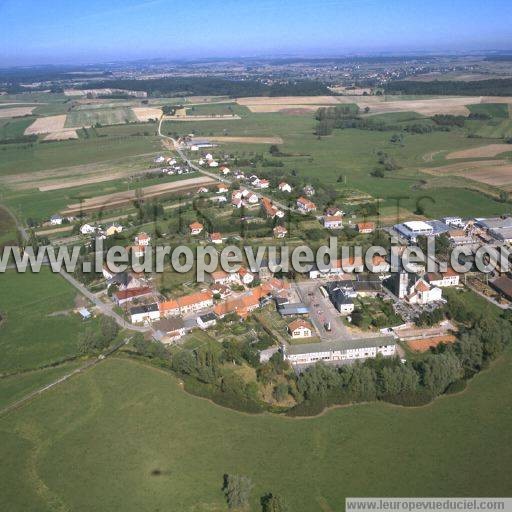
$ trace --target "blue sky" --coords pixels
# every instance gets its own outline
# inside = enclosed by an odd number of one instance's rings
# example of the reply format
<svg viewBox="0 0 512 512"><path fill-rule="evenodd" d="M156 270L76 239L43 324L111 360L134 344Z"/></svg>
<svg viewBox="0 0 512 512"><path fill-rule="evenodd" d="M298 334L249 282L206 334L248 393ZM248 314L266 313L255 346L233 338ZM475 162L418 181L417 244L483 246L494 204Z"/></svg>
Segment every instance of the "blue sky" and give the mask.
<svg viewBox="0 0 512 512"><path fill-rule="evenodd" d="M499 0L315 0L196 0L192 2L169 0L0 0L0 66L45 63L86 63L143 58L172 58L273 55L337 55L386 51L432 51L488 49L512 49L512 2Z"/></svg>

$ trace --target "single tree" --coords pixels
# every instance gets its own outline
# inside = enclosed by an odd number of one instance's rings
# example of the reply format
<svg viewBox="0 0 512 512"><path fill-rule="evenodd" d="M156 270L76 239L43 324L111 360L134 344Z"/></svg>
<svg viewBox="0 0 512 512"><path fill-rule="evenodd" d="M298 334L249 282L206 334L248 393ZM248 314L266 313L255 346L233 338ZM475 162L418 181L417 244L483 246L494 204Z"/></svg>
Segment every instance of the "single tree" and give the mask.
<svg viewBox="0 0 512 512"><path fill-rule="evenodd" d="M253 485L249 477L243 476L226 474L224 477L224 485L223 490L227 500L228 506L231 509L242 509L250 504L249 503L250 495Z"/></svg>

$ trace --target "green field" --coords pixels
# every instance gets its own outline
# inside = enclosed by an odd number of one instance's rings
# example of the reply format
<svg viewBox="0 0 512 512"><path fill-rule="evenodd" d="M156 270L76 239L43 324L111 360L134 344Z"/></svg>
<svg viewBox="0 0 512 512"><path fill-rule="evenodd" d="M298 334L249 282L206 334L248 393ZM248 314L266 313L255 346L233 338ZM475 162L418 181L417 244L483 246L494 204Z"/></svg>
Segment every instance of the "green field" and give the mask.
<svg viewBox="0 0 512 512"><path fill-rule="evenodd" d="M4 245L15 244L17 240L17 234L15 226L13 224L13 220L11 216L4 208L0 207L0 248L4 246Z"/></svg>
<svg viewBox="0 0 512 512"><path fill-rule="evenodd" d="M429 406L409 409L382 404L361 405L334 410L313 419L291 419L268 415L252 416L231 411L184 393L173 377L157 370L123 360L109 360L0 420L2 439L1 507L11 512L56 510L137 511L146 510L227 511L221 491L223 473L247 474L254 484L251 510L259 511L259 497L270 491L284 497L293 512L342 511L344 496L506 496L510 494L509 474L512 469L512 435L510 429L512 401L512 356L508 352L487 371L477 377L461 395L444 397Z"/></svg>
<svg viewBox="0 0 512 512"><path fill-rule="evenodd" d="M137 181L128 179L129 175L127 172L127 178L56 190L42 192L36 189L17 191L10 191L5 194L4 202L14 210L23 219L31 218L40 220L47 219L57 212L66 208L68 204L76 204L82 199L150 186L196 177L197 173L185 175L163 176L162 175ZM120 206L119 210L124 210L126 206ZM109 211L108 216L113 212Z"/></svg>
<svg viewBox="0 0 512 512"><path fill-rule="evenodd" d="M479 104L468 105L470 112L474 114L483 114L488 115L494 118L502 118L506 119L509 118L509 108L508 104L500 103L481 103Z"/></svg>
<svg viewBox="0 0 512 512"><path fill-rule="evenodd" d="M56 367L48 368L5 377L0 379L0 409L9 405L24 397L33 391L37 390L70 372L83 363L75 361L73 362L65 363Z"/></svg>
<svg viewBox="0 0 512 512"><path fill-rule="evenodd" d="M23 136L25 130L28 126L34 122L35 118L33 117L24 117L20 118L0 118L0 140L10 139Z"/></svg>
<svg viewBox="0 0 512 512"><path fill-rule="evenodd" d="M235 115L233 114L241 115L249 113L249 109L234 102L232 103L219 103L199 105L193 105L187 108L187 116L202 115Z"/></svg>
<svg viewBox="0 0 512 512"><path fill-rule="evenodd" d="M66 118L65 127L72 127L93 126L97 124L104 125L120 124L132 122L137 122L137 119L131 108L126 107L124 108L100 109L82 110L76 110L69 112Z"/></svg>
<svg viewBox="0 0 512 512"><path fill-rule="evenodd" d="M0 298L0 309L3 319L0 329L0 373L21 369L36 368L62 358L76 355L78 337L86 325L78 316L69 311L74 308L75 290L60 276L50 272L46 267L38 274L27 273L23 274L12 271L0 274L1 293ZM59 312L63 314L53 315Z"/></svg>
<svg viewBox="0 0 512 512"><path fill-rule="evenodd" d="M512 119L495 118L487 122L479 121L471 121L465 122L471 131L471 133L478 137L485 138L490 138L494 139L499 138L505 138L512 137Z"/></svg>
<svg viewBox="0 0 512 512"><path fill-rule="evenodd" d="M155 152L161 148L161 142L155 137L148 137L123 136L117 137L94 138L29 145L12 144L0 147L0 175L12 174L99 162L112 159Z"/></svg>

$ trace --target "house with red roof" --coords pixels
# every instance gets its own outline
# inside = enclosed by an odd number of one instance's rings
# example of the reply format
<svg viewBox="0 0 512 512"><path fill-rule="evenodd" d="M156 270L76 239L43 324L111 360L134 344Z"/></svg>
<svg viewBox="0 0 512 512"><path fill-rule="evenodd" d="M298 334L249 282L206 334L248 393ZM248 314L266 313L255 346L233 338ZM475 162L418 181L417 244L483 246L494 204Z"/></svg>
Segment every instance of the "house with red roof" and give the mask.
<svg viewBox="0 0 512 512"><path fill-rule="evenodd" d="M304 213L308 213L316 210L316 206L313 202L306 198L301 196L297 200L296 204L298 209Z"/></svg>
<svg viewBox="0 0 512 512"><path fill-rule="evenodd" d="M196 222L191 223L189 226L190 234L193 236L198 235L202 232L204 228L203 224L200 223L196 221Z"/></svg>
<svg viewBox="0 0 512 512"><path fill-rule="evenodd" d="M288 330L291 337L295 339L298 338L308 338L312 337L313 329L312 325L308 322L302 319L297 319L288 324Z"/></svg>

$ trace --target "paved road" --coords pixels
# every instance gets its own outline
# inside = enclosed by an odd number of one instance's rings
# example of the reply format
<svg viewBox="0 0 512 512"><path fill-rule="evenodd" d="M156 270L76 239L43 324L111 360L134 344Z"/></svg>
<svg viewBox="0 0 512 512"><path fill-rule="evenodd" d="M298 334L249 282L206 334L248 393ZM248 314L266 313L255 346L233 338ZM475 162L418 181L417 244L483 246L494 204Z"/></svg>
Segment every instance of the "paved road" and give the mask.
<svg viewBox="0 0 512 512"><path fill-rule="evenodd" d="M175 139L169 136L162 134L161 129L163 119L163 115L160 119L158 127L158 135L162 138L171 141L175 150L183 161L190 167L203 174L216 180L220 181L229 185L232 181L224 177L221 177L214 173L208 171L194 164L184 153ZM283 210L298 212L300 211L295 208L290 207L276 200L272 199L272 203L277 207ZM252 192L261 199L264 195L259 191L245 185L243 187Z"/></svg>
<svg viewBox="0 0 512 512"><path fill-rule="evenodd" d="M60 273L62 277L78 290L83 295L96 305L101 313L114 319L120 327L133 331L140 332L148 332L152 331L152 327L146 327L134 325L128 322L113 310L113 306L102 301L94 294L88 290L85 286L65 271L61 269Z"/></svg>

